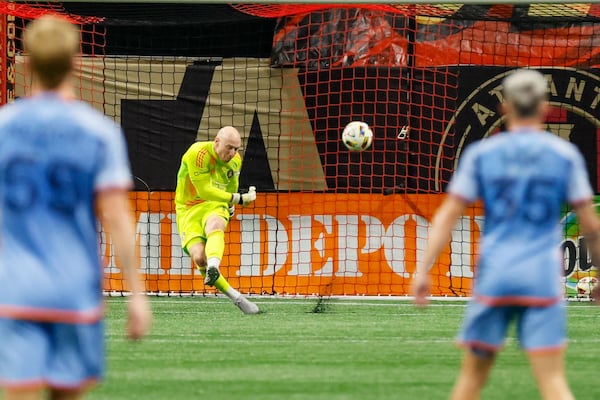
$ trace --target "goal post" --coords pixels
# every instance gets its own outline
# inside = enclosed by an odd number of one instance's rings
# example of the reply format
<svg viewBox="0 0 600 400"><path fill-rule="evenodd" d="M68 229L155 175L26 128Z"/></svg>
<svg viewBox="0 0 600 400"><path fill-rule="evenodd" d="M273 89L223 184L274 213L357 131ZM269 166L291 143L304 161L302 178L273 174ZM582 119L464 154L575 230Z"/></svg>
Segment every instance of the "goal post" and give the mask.
<svg viewBox="0 0 600 400"><path fill-rule="evenodd" d="M221 269L232 285L247 294L266 295L406 296L409 292L411 277L424 251L431 221L464 148L500 130L504 122L499 110L501 80L513 67L538 67L549 80L551 109L545 127L576 145L583 152L594 190L599 191L598 155L600 143L600 4L544 1L535 4L482 2L457 4L446 2L381 3L365 1L294 4L286 1L231 5L220 1L135 2L56 3L0 1L1 21L15 21L14 36L3 23L3 99L10 95L9 65L14 67L14 89L17 96L27 95L29 85L20 44L20 32L27 21L49 11L64 14L82 27L82 56L76 79L78 96L98 108L124 128L137 189L130 195L136 210L138 243L147 292L170 294L212 294L180 246L173 203L175 177L182 153L195 140L211 140L220 126L233 125L242 133L244 166L240 178L242 190L255 185L259 192L255 205L237 209L226 232L227 246ZM450 242L433 271L433 295L452 298L469 296L484 222L482 206L475 204L457 223ZM596 273L570 210L564 209L565 235L561 245L565 264L565 295L572 298L584 293L577 282ZM349 152L339 139L345 124L355 120L367 122L375 134L372 146L363 152ZM108 238L100 231L101 248L105 261L105 291L118 294L126 290ZM15 52L10 54L9 37L14 40Z"/></svg>

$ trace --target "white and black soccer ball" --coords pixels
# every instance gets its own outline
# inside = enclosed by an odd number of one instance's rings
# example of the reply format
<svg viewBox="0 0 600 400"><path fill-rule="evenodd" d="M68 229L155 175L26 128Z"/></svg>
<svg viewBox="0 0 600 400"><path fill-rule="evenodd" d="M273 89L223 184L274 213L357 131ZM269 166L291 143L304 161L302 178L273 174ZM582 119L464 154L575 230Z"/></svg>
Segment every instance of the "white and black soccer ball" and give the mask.
<svg viewBox="0 0 600 400"><path fill-rule="evenodd" d="M576 289L579 297L588 297L594 289L598 283L598 278L591 276L585 276L580 279L577 283Z"/></svg>
<svg viewBox="0 0 600 400"><path fill-rule="evenodd" d="M363 151L367 149L371 146L373 138L373 133L368 124L361 121L352 121L346 125L342 133L342 142L350 151Z"/></svg>

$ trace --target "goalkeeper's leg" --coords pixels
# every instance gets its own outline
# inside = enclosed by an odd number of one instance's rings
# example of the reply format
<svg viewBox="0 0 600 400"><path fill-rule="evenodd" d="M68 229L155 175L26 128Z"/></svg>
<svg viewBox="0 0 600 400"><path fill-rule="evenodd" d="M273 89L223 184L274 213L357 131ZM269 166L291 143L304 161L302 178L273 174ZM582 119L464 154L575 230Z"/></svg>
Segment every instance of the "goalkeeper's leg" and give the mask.
<svg viewBox="0 0 600 400"><path fill-rule="evenodd" d="M228 283L228 282L221 274L217 280L216 280L214 285L218 290L226 295L240 310L246 314L256 314L260 312L260 310L256 304L252 303ZM198 266L198 269L204 278L206 274L206 266Z"/></svg>
<svg viewBox="0 0 600 400"><path fill-rule="evenodd" d="M259 310L257 306L249 301L234 288L229 283L219 272L219 267L224 251L225 246L224 237L224 230L226 226L225 220L218 216L208 218L205 229L207 238L206 243L199 241L189 246L188 250L194 262L205 279L205 283L215 287L233 301L236 306L246 314L257 314Z"/></svg>

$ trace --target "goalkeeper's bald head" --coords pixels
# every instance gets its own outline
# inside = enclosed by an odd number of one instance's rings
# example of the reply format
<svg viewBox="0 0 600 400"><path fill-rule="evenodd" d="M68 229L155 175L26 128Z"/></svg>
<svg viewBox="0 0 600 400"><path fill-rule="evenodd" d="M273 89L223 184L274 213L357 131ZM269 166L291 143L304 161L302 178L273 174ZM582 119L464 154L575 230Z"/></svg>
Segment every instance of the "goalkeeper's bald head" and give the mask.
<svg viewBox="0 0 600 400"><path fill-rule="evenodd" d="M215 152L221 161L228 162L237 154L241 146L241 136L238 130L231 126L225 126L220 129L217 134L214 141L214 148Z"/></svg>

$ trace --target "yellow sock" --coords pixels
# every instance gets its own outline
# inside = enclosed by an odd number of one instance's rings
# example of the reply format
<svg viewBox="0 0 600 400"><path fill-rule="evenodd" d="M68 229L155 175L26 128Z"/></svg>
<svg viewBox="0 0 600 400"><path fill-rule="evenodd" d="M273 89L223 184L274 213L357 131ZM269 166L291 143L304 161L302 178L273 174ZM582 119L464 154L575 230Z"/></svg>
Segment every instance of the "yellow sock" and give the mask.
<svg viewBox="0 0 600 400"><path fill-rule="evenodd" d="M215 282L214 286L223 293L227 295L231 288L231 286L222 274L221 274L217 280Z"/></svg>
<svg viewBox="0 0 600 400"><path fill-rule="evenodd" d="M214 263L218 265L223 256L225 246L224 235L224 231L220 230L211 232L207 237L207 240L205 246L205 253L209 264ZM233 300L237 299L239 292L233 288L231 286L222 274L221 274L215 282L214 286L223 293ZM202 266L198 268L203 276L205 276L206 266Z"/></svg>
<svg viewBox="0 0 600 400"><path fill-rule="evenodd" d="M207 240L205 246L205 251L207 260L209 260L209 266L211 259L216 259L221 260L223 256L225 246L224 235L224 231L220 230L216 230L207 235Z"/></svg>

